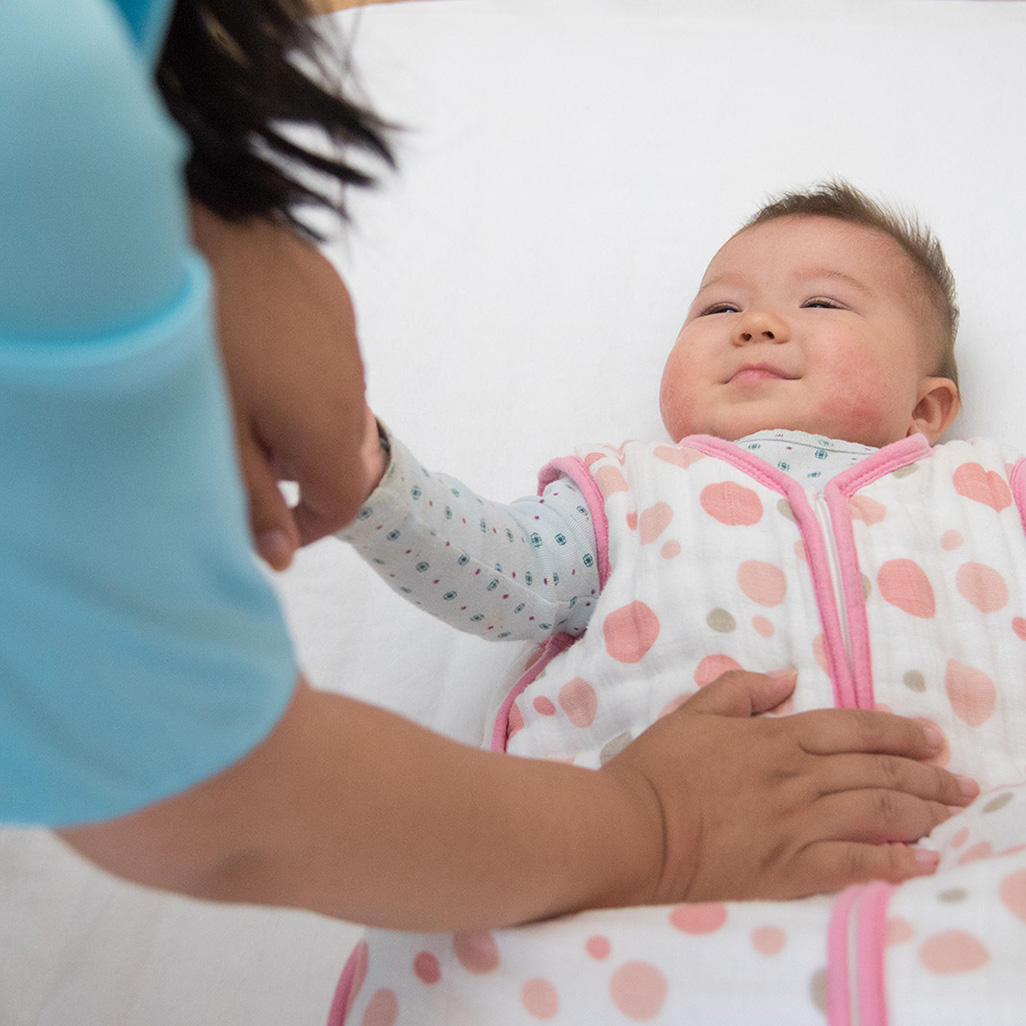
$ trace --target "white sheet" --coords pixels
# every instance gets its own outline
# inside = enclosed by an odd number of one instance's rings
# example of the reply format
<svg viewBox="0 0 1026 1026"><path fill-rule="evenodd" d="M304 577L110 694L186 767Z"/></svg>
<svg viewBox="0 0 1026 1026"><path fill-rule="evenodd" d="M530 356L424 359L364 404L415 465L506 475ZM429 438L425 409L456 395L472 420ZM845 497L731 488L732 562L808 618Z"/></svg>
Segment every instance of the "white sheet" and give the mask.
<svg viewBox="0 0 1026 1026"><path fill-rule="evenodd" d="M655 398L661 366L707 258L728 233L772 191L839 173L881 197L914 207L940 234L959 281L963 320L960 347L966 408L955 434L996 434L1026 448L1026 413L1017 393L1026 357L1019 318L1026 259L1017 243L1026 219L1021 132L1026 116L1026 3L973 0L429 0L384 5L326 19L351 31L368 94L383 112L408 126L399 143L403 171L374 194L351 196L356 225L332 251L356 298L373 405L428 465L446 468L497 499L531 491L537 467L579 441L662 435ZM356 935L353 928L299 913L214 908L141 892L86 868L43 834L0 832L0 1024L161 1026L201 1023L304 1026L323 1022L336 975ZM317 684L383 702L466 740L479 741L491 707L524 651L458 636L401 603L335 542L309 548L280 585L303 657Z"/></svg>

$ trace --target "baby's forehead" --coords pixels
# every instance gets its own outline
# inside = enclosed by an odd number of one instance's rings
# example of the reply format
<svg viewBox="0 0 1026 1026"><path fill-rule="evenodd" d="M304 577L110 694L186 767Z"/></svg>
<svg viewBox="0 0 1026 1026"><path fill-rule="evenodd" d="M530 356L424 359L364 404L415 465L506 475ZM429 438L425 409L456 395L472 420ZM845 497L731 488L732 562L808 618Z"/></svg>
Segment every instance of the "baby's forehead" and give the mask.
<svg viewBox="0 0 1026 1026"><path fill-rule="evenodd" d="M726 240L710 261L703 278L703 283L718 271L755 271L770 268L775 272L796 275L826 271L851 272L858 269L868 277L900 271L914 276L919 268L899 240L882 229L838 216L800 213L783 215L747 225Z"/></svg>

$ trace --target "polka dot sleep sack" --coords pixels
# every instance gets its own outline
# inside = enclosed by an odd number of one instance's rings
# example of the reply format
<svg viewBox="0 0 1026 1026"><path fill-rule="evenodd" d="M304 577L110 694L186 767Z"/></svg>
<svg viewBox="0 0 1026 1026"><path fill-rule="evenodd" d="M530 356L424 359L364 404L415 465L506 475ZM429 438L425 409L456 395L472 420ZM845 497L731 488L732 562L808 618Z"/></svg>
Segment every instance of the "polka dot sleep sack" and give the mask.
<svg viewBox="0 0 1026 1026"><path fill-rule="evenodd" d="M579 638L556 634L508 697L495 726L495 747L520 755L600 767L649 725L727 669L799 669L795 693L778 715L822 707L880 708L933 721L947 737L946 765L980 782L982 797L934 831L928 845L943 854L937 874L895 887L877 884L794 902L737 902L595 911L514 929L440 935L370 931L345 968L331 1016L332 1026L497 1026L534 1023L813 1026L934 1026L981 1021L991 1026L1026 1022L1020 981L1026 947L1026 485L1019 457L997 443L955 441L932 448L917 435L868 455L815 489L740 446L702 435L675 445L642 443L587 448L546 468L541 483L569 476L587 499L596 534L602 587L587 631Z"/></svg>

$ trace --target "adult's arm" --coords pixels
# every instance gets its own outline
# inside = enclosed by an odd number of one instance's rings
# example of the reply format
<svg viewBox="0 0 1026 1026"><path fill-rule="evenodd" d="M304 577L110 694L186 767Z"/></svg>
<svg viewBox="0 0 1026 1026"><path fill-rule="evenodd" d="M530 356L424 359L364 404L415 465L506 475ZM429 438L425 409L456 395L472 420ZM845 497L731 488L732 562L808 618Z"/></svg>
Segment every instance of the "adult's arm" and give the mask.
<svg viewBox="0 0 1026 1026"><path fill-rule="evenodd" d="M896 882L934 869L933 857L898 842L916 840L968 799L953 776L920 760L936 752L919 724L883 713L832 710L779 718L751 717L789 694L794 678L732 673L712 684L598 771L486 752L457 744L374 707L299 685L288 711L268 740L234 766L179 796L125 818L61 831L63 838L99 865L140 882L214 900L295 906L346 919L402 929L441 930L521 922L581 908L731 898L790 898L877 877Z"/></svg>

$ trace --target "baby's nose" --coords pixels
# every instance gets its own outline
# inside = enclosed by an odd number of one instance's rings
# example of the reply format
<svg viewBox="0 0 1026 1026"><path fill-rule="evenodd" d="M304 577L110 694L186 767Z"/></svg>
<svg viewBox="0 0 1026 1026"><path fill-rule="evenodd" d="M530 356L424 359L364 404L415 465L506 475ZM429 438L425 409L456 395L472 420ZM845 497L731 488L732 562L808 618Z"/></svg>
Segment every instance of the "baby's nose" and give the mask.
<svg viewBox="0 0 1026 1026"><path fill-rule="evenodd" d="M789 337L789 331L786 323L782 318L770 311L751 311L739 321L735 330L733 342L737 345L743 345L755 342L773 342L778 343L787 341Z"/></svg>

